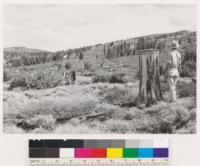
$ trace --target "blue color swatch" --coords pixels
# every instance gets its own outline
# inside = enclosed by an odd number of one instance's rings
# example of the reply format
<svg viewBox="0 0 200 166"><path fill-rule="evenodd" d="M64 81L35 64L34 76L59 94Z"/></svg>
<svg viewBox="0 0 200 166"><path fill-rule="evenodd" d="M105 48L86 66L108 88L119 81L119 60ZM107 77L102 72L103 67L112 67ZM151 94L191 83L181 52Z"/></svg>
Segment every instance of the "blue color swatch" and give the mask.
<svg viewBox="0 0 200 166"><path fill-rule="evenodd" d="M153 148L139 148L138 151L138 157L141 158L153 158L154 154L153 156Z"/></svg>

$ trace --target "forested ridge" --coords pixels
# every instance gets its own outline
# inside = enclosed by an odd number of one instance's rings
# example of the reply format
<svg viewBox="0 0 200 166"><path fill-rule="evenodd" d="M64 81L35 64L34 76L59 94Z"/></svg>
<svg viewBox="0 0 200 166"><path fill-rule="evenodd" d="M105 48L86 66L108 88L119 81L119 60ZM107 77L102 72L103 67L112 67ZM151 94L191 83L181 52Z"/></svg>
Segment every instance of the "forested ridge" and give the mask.
<svg viewBox="0 0 200 166"><path fill-rule="evenodd" d="M186 71L195 68L196 64L196 32L192 32L184 30L183 31L173 32L175 33L158 34L150 35L139 37L122 40L110 42L102 44L91 45L73 49L62 50L54 52L40 50L23 47L16 47L4 48L4 63L5 67L10 67L27 66L49 62L57 61L61 61L65 55L68 59L85 59L83 58L92 59L109 59L121 57L126 56L134 56L138 50L151 49L156 49L160 50L160 54L165 55L169 50L171 40L176 40L179 42L180 46L179 50L183 57L183 65Z"/></svg>

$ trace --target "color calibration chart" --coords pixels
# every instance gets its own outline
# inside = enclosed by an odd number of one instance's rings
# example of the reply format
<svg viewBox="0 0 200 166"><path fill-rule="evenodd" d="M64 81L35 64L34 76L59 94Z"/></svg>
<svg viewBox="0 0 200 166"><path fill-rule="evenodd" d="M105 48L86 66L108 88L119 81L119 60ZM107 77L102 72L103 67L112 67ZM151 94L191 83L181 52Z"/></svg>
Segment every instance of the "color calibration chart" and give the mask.
<svg viewBox="0 0 200 166"><path fill-rule="evenodd" d="M145 139L137 140L139 139L131 140L90 140L92 139L78 140L76 139L70 140L44 139L46 140L29 140L29 166L116 166L168 166L169 151L169 147L168 140L164 139L151 140Z"/></svg>

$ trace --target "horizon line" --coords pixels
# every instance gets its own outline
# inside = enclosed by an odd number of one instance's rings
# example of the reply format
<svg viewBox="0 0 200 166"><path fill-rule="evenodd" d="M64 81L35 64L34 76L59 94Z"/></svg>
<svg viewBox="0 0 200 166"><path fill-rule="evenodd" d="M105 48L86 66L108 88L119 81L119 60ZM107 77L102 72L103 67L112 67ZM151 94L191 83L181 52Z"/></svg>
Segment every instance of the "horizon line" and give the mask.
<svg viewBox="0 0 200 166"><path fill-rule="evenodd" d="M121 41L126 40L135 39L148 36L155 35L167 34L179 32L186 31L191 33L193 32L197 32L197 30L188 30L184 29L182 30L167 32L160 33L146 34L141 36L137 36L133 37L120 39L112 41L108 41L101 43L88 44L83 46L76 47L64 49L63 47L63 49L55 50L54 51L43 49L31 47L23 46L9 46L3 47L3 49L10 48L25 48L39 50L49 52L53 52L66 51L70 49L77 49L89 46L93 46L98 45L98 44L103 45L113 42Z"/></svg>

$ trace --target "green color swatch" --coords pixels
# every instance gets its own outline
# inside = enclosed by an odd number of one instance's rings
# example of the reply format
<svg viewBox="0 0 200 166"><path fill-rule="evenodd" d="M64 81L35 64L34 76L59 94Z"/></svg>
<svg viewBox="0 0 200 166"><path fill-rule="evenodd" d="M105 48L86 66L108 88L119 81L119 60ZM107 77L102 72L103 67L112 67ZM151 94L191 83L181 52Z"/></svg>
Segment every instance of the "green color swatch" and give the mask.
<svg viewBox="0 0 200 166"><path fill-rule="evenodd" d="M138 158L138 148L124 148L123 151L123 157L126 158Z"/></svg>

